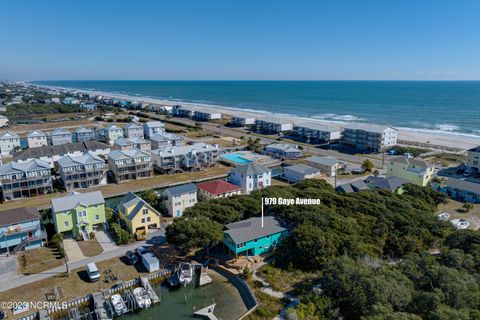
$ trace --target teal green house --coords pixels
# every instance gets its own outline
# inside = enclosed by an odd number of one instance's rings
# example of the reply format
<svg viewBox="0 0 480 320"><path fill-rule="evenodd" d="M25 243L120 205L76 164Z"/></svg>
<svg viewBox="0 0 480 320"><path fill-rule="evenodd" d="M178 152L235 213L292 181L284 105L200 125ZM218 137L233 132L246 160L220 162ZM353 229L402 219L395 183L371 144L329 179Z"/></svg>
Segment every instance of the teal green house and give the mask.
<svg viewBox="0 0 480 320"><path fill-rule="evenodd" d="M263 226L261 217L256 217L232 223L225 225L224 238L223 242L230 252L236 256L240 255L251 256L256 256L273 251L286 236L287 236L288 230L280 225L279 221L274 216L265 216L263 220Z"/></svg>
<svg viewBox="0 0 480 320"><path fill-rule="evenodd" d="M100 226L106 221L105 216L105 202L102 192L98 191L83 193L72 191L65 196L60 198L55 198L51 200L52 210L52 215L57 233L62 233L66 237L74 237L81 236L85 239L89 239L89 234L93 231L96 226Z"/></svg>

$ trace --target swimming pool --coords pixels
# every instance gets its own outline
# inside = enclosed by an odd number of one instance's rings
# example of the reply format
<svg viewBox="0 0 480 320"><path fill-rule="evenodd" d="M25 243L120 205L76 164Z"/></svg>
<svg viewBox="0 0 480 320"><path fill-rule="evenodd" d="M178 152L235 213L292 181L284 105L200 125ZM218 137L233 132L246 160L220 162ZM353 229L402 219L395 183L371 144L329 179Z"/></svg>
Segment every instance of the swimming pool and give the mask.
<svg viewBox="0 0 480 320"><path fill-rule="evenodd" d="M221 158L234 163L237 164L244 164L252 162L252 161L242 157L242 154L234 153L229 153L221 156Z"/></svg>

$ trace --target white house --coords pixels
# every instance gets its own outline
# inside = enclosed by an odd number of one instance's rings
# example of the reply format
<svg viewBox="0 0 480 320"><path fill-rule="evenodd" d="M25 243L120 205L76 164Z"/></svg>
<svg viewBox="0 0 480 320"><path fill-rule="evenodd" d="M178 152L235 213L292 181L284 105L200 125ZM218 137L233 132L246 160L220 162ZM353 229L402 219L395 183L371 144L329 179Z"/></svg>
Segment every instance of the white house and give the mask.
<svg viewBox="0 0 480 320"><path fill-rule="evenodd" d="M301 164L295 164L297 165L288 166L284 167L284 172L283 177L287 180L291 182L295 182L302 181L302 180L315 178L320 176L320 170L317 168L312 167Z"/></svg>
<svg viewBox="0 0 480 320"><path fill-rule="evenodd" d="M34 148L38 147L47 146L48 144L47 138L46 134L39 130L35 130L33 131L28 133L27 136L27 143L29 148Z"/></svg>
<svg viewBox="0 0 480 320"><path fill-rule="evenodd" d="M7 127L8 125L8 120L9 122L8 118L2 115L0 115L0 127Z"/></svg>
<svg viewBox="0 0 480 320"><path fill-rule="evenodd" d="M0 151L2 156L7 155L14 153L17 149L19 150L21 149L20 138L18 135L12 132L7 132L0 136Z"/></svg>
<svg viewBox="0 0 480 320"><path fill-rule="evenodd" d="M167 209L170 216L175 217L181 217L185 209L194 206L197 202L197 188L194 184L190 183L191 184L186 184L169 188L164 192L163 196L165 200L165 205Z"/></svg>
<svg viewBox="0 0 480 320"><path fill-rule="evenodd" d="M144 134L145 138L148 139L152 136L156 134L159 134L164 133L165 129L165 127L163 123L159 121L150 121L152 122L147 122L143 124Z"/></svg>
<svg viewBox="0 0 480 320"><path fill-rule="evenodd" d="M261 165L251 162L234 168L230 171L229 176L229 180L231 183L241 187L247 195L252 191L257 189L261 189L267 187L271 185L271 169L265 167Z"/></svg>

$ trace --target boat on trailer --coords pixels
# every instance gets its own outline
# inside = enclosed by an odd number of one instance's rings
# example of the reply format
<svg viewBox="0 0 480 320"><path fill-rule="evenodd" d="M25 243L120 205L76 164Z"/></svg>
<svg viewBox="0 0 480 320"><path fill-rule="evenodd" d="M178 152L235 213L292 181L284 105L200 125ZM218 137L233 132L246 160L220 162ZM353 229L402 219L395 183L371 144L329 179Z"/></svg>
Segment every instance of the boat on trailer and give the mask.
<svg viewBox="0 0 480 320"><path fill-rule="evenodd" d="M133 294L136 300L139 307L142 308L148 308L151 306L152 302L147 292L144 288L140 287L138 287L133 290Z"/></svg>

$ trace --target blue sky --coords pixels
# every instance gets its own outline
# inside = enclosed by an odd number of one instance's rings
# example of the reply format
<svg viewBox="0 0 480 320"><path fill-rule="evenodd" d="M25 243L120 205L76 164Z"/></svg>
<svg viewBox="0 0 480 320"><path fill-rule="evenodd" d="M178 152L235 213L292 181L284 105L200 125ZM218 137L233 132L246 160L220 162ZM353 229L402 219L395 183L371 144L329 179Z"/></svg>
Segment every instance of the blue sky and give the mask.
<svg viewBox="0 0 480 320"><path fill-rule="evenodd" d="M0 1L0 79L38 80L43 79L233 79L317 79L321 80L354 79L480 79L480 1L406 0L294 1L252 0L130 1L51 0L35 1Z"/></svg>

